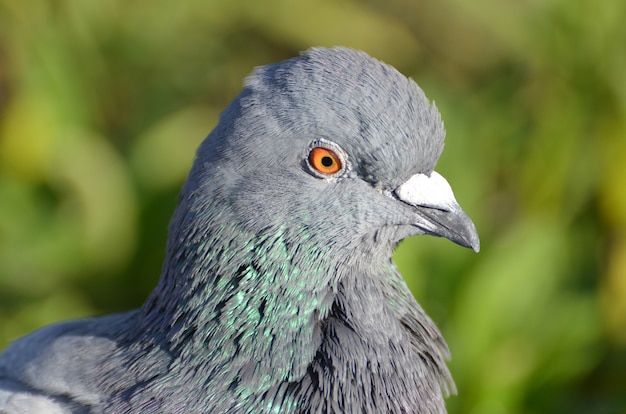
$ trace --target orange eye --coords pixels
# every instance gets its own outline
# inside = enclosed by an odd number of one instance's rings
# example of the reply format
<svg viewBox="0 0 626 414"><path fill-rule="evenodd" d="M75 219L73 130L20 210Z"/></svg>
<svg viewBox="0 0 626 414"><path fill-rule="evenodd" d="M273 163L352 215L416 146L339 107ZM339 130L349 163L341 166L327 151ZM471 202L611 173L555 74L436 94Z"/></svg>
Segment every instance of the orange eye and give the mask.
<svg viewBox="0 0 626 414"><path fill-rule="evenodd" d="M314 147L309 154L309 163L314 169L323 174L332 174L336 173L342 169L342 162L338 155L333 151L327 148L321 147Z"/></svg>

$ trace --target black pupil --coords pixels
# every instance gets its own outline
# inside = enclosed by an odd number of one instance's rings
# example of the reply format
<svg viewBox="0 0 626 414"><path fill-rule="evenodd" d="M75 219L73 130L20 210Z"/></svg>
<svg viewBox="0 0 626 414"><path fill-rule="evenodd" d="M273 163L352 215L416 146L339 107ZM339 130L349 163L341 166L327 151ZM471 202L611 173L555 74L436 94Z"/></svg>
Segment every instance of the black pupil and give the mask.
<svg viewBox="0 0 626 414"><path fill-rule="evenodd" d="M329 156L324 156L321 160L322 165L326 167L329 167L333 165L333 159Z"/></svg>

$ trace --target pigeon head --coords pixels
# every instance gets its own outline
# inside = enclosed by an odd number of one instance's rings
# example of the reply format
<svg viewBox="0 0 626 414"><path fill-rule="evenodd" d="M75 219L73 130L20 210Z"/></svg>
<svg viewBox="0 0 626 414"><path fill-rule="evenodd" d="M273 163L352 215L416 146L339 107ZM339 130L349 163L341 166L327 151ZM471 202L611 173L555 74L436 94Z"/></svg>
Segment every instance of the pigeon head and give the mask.
<svg viewBox="0 0 626 414"><path fill-rule="evenodd" d="M416 84L393 68L360 52L343 48L309 50L297 58L259 68L247 79L245 89L222 114L219 125L202 144L183 195L186 208L201 210L227 210L230 219L252 234L284 232L295 243L304 237L318 248L344 253L346 248L353 249L349 256L359 262L388 259L392 249L402 238L423 233L446 237L462 245L478 249L478 239L473 225L457 204L448 183L433 170L443 147L445 133L439 113Z"/></svg>
<svg viewBox="0 0 626 414"><path fill-rule="evenodd" d="M253 407L253 398L280 398L283 404L309 401L311 393L333 394L327 387L348 387L359 382L348 375L368 376L375 360L379 371L371 377L373 392L364 387L342 392L360 394L365 402L387 387L407 389L408 400L388 403L417 408L420 393L430 393L438 401L451 382L444 360L447 349L437 330L415 301L390 259L394 248L404 237L427 234L444 237L478 251L479 243L475 227L457 203L447 181L434 170L444 142L444 128L438 112L415 83L392 68L360 52L344 48L311 49L294 59L258 68L246 80L245 87L221 115L219 123L200 146L171 223L166 256L161 281L143 308L144 331L152 332L155 343L167 344L170 353L186 360L178 365L189 370L187 376L218 385L212 395L198 395L204 406ZM345 367L331 366L338 361L345 361Z"/></svg>

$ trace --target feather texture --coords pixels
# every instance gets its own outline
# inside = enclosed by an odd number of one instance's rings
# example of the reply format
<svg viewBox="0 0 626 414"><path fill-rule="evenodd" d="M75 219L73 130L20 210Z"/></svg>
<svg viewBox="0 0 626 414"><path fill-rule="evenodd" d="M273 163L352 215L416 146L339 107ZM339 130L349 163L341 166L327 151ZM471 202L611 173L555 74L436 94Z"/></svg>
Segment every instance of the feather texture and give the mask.
<svg viewBox="0 0 626 414"><path fill-rule="evenodd" d="M456 390L444 361L449 351L438 329L414 299L391 259L394 247L405 237L422 234L440 235L476 249L478 241L474 227L447 190L451 209L431 214L427 205L413 205L393 192L404 183L427 181L443 148L444 129L438 112L414 82L364 53L342 48L309 50L297 58L255 69L241 93L222 114L219 124L200 147L171 222L165 263L159 284L141 308L132 312L52 325L14 342L0 357L0 412L95 413L445 413L444 396ZM343 154L341 170L331 177L312 170L306 156L314 145L325 145ZM429 196L422 190L420 200Z"/></svg>

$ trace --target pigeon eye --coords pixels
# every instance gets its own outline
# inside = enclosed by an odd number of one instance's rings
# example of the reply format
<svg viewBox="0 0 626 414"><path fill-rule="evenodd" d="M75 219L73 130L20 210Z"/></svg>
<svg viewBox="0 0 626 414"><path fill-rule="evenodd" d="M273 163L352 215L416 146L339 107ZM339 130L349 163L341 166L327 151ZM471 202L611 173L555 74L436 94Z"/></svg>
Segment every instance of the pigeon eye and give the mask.
<svg viewBox="0 0 626 414"><path fill-rule="evenodd" d="M341 170L343 166L341 159L334 151L324 147L315 147L310 150L308 161L311 167L320 173L327 175L335 174Z"/></svg>

